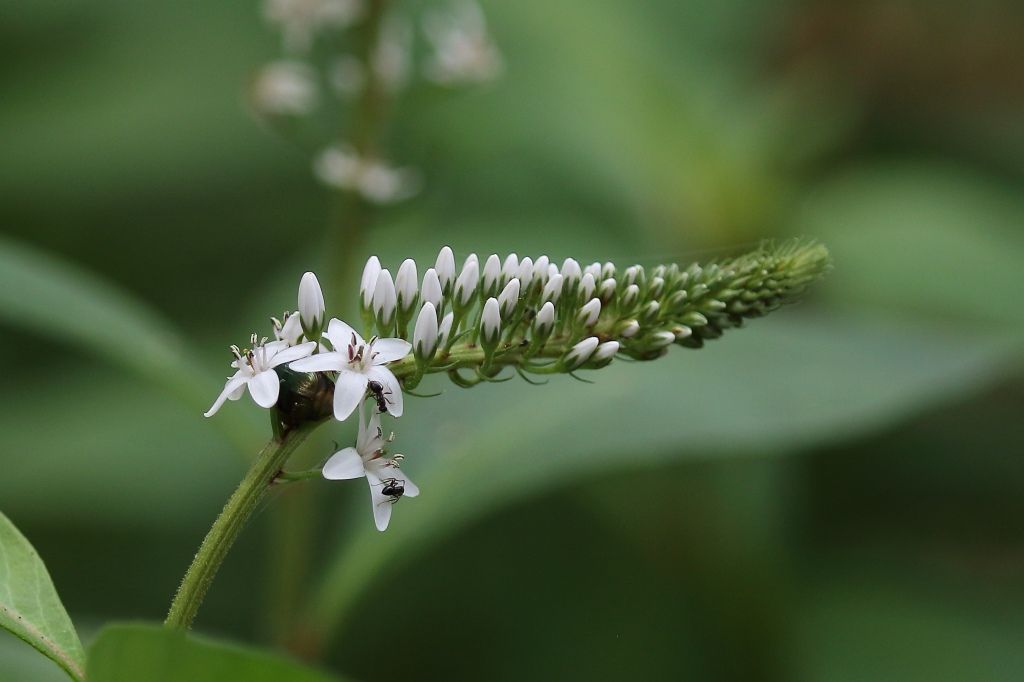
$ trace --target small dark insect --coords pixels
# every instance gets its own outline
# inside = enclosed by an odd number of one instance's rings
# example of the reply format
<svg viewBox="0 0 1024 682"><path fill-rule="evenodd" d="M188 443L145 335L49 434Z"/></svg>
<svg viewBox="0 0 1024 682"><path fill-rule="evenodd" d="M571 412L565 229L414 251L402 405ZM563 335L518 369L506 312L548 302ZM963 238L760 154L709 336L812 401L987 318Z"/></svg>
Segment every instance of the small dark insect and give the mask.
<svg viewBox="0 0 1024 682"><path fill-rule="evenodd" d="M389 497L392 504L396 502L401 498L405 491L404 485L404 481L396 478L389 478L381 481L382 487L383 485L381 492L384 496Z"/></svg>
<svg viewBox="0 0 1024 682"><path fill-rule="evenodd" d="M390 401L385 397L391 394L391 392L385 390L382 384L376 381L370 380L368 383L368 389L375 401L377 406L378 412L382 413L387 411L387 406Z"/></svg>

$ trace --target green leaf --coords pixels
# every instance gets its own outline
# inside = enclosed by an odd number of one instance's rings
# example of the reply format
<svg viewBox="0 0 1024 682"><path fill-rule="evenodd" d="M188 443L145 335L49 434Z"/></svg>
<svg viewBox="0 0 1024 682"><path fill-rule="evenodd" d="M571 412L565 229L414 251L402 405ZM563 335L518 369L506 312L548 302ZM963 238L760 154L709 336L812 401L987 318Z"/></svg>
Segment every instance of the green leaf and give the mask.
<svg viewBox="0 0 1024 682"><path fill-rule="evenodd" d="M65 261L11 240L0 238L0 321L37 332L59 341L72 343L115 365L126 369L167 389L198 410L205 409L216 395L216 376L206 376L193 357L186 353L184 341L170 323L144 303L93 274ZM240 411L226 411L225 416L218 415L217 425L245 451L251 450L251 420Z"/></svg>
<svg viewBox="0 0 1024 682"><path fill-rule="evenodd" d="M60 600L44 564L32 546L4 514L0 513L0 625L35 648L60 666L75 680L82 680L85 661L84 650L72 623Z"/></svg>
<svg viewBox="0 0 1024 682"><path fill-rule="evenodd" d="M338 678L269 653L192 635L155 625L133 624L118 624L104 628L90 648L88 662L88 682L223 682L230 681L259 682L330 682Z"/></svg>
<svg viewBox="0 0 1024 682"><path fill-rule="evenodd" d="M871 318L825 319L782 314L738 331L696 353L679 350L653 363L618 363L589 376L598 382L588 386L567 380L536 388L508 382L499 388L446 389L445 404L434 409L409 404L400 425L396 447L408 456L405 467L424 492L416 499L402 500L385 535L375 531L361 498L352 510L356 534L333 558L321 588L312 596L309 619L323 632L338 628L370 581L442 537L505 504L605 472L663 464L670 461L728 455L763 455L795 451L877 430L953 396L980 389L998 376L1014 353L1016 343L938 334Z"/></svg>

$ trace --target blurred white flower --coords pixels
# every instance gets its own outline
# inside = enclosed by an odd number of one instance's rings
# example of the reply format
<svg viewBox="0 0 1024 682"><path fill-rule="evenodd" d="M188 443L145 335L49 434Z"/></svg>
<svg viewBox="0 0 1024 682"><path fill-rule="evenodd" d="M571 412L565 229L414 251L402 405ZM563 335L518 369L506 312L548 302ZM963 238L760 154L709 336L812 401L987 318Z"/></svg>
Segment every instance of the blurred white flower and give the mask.
<svg viewBox="0 0 1024 682"><path fill-rule="evenodd" d="M323 477L330 480L347 480L365 477L369 485L373 515L377 529L383 532L388 527L394 504L403 497L415 497L419 495L419 489L399 467L400 455L390 459L385 456L386 441L381 430L379 413L372 411L368 421L364 421L364 406L360 403L359 428L356 446L345 448L335 453L324 465L322 472Z"/></svg>
<svg viewBox="0 0 1024 682"><path fill-rule="evenodd" d="M315 72L310 65L300 61L282 60L267 64L257 74L252 84L251 93L251 103L258 113L269 116L301 116L307 114L317 106L319 98Z"/></svg>
<svg viewBox="0 0 1024 682"><path fill-rule="evenodd" d="M361 158L350 148L338 146L331 146L321 152L314 160L314 173L319 180L328 186L359 193L370 202L383 204L396 202L409 197L416 193L418 184L415 172L406 168L395 168L379 160L370 158Z"/></svg>
<svg viewBox="0 0 1024 682"><path fill-rule="evenodd" d="M239 400L247 387L254 401L263 408L273 407L277 403L280 389L280 380L275 370L280 365L306 357L315 349L317 343L311 342L290 346L286 340L278 340L268 343L266 338L259 340L254 333L251 338L252 349L239 350L237 346L230 347L236 359L230 365L237 370L234 375L228 378L221 393L204 416L211 417L219 410L226 400Z"/></svg>
<svg viewBox="0 0 1024 682"><path fill-rule="evenodd" d="M385 89L391 92L397 91L406 85L409 79L413 34L411 25L403 15L391 14L383 25L378 42L371 55L371 65L375 74Z"/></svg>
<svg viewBox="0 0 1024 682"><path fill-rule="evenodd" d="M444 10L435 10L425 15L423 29L433 48L433 53L424 66L424 75L430 80L442 85L451 86L489 82L499 77L504 67L500 53L488 34L483 13L478 4L472 0L463 0Z"/></svg>
<svg viewBox="0 0 1024 682"><path fill-rule="evenodd" d="M350 25L360 17L364 6L361 0L265 0L263 12L266 21L281 28L286 52L303 53L309 50L318 31L329 28L343 28Z"/></svg>

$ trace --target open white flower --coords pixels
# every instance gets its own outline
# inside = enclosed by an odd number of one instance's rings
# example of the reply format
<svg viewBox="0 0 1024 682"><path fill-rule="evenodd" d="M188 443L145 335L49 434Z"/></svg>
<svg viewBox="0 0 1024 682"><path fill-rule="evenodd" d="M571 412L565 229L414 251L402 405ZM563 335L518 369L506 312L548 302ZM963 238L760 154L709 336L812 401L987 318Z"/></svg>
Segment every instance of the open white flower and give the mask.
<svg viewBox="0 0 1024 682"><path fill-rule="evenodd" d="M293 370L305 372L337 372L333 405L335 418L341 421L347 419L364 398L370 381L380 383L388 412L395 417L400 417L404 409L400 383L385 364L406 357L412 347L409 342L396 338L373 339L366 341L349 325L336 318L330 321L326 334L334 349L297 360L290 365Z"/></svg>
<svg viewBox="0 0 1024 682"><path fill-rule="evenodd" d="M267 408L273 407L277 402L280 390L280 380L275 370L280 365L309 356L317 345L313 341L291 346L284 339L267 343L265 338L257 342L257 337L253 334L251 341L253 348L242 351L233 345L231 349L236 359L230 364L237 370L235 374L228 378L222 391L214 403L204 416L209 417L215 414L227 400L239 400L247 387L253 399L260 407Z"/></svg>
<svg viewBox="0 0 1024 682"><path fill-rule="evenodd" d="M399 468L398 455L393 459L386 458L384 450L386 442L381 429L379 413L373 411L368 421L364 421L364 407L360 403L359 430L356 446L345 448L335 453L325 464L322 470L323 478L331 480L347 480L365 477L369 485L374 520L378 530L383 531L388 527L394 503L402 497L417 497L420 489Z"/></svg>

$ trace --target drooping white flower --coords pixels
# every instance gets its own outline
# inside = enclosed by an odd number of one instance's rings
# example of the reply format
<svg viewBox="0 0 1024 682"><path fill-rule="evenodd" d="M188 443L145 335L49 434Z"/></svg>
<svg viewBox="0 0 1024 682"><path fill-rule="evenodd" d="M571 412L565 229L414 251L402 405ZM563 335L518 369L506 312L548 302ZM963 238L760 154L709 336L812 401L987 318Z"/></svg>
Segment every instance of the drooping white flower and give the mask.
<svg viewBox="0 0 1024 682"><path fill-rule="evenodd" d="M451 293L451 289L455 280L455 263L453 251L450 247L445 246L440 250L435 263L435 269L443 291L446 295Z"/></svg>
<svg viewBox="0 0 1024 682"><path fill-rule="evenodd" d="M368 343L349 325L336 318L330 321L326 334L335 350L330 352L322 352L291 363L290 367L296 371L309 372L337 372L333 404L335 418L344 422L365 397L369 380L376 381L382 388L388 411L392 416L400 417L404 408L400 384L386 364L404 358L410 351L412 346L409 342L396 338L371 339Z"/></svg>
<svg viewBox="0 0 1024 682"><path fill-rule="evenodd" d="M441 283L435 268L429 268L424 274L420 291L420 295L422 302L431 302L436 310L440 309L443 298L443 292Z"/></svg>
<svg viewBox="0 0 1024 682"><path fill-rule="evenodd" d="M251 86L251 102L257 113L267 116L302 116L308 114L317 106L319 98L315 73L310 65L300 61L281 60L266 65L258 72Z"/></svg>
<svg viewBox="0 0 1024 682"><path fill-rule="evenodd" d="M394 504L402 497L415 497L419 495L419 489L399 467L400 457L388 458L385 453L386 441L380 426L380 414L372 410L369 419L364 422L364 408L360 403L359 428L356 446L344 448L335 453L324 465L322 472L324 478L330 480L349 480L365 477L369 486L374 521L378 530L383 531L388 527Z"/></svg>
<svg viewBox="0 0 1024 682"><path fill-rule="evenodd" d="M438 323L436 310L433 304L428 301L423 305L414 327L413 342L413 350L418 360L425 361L432 359L438 345Z"/></svg>
<svg viewBox="0 0 1024 682"><path fill-rule="evenodd" d="M519 278L512 278L505 286L498 297L498 301L500 308L502 319L509 320L518 306L521 289Z"/></svg>
<svg viewBox="0 0 1024 682"><path fill-rule="evenodd" d="M237 371L226 382L222 391L208 411L204 413L205 417L213 416L227 400L239 400L247 387L254 401L263 408L273 407L277 403L280 389L280 380L275 370L276 367L307 356L316 348L316 342L308 342L289 347L287 340L278 340L268 343L266 339L259 340L254 333L251 338L252 348L242 351L236 346L230 347L236 359L231 364Z"/></svg>
<svg viewBox="0 0 1024 682"><path fill-rule="evenodd" d="M302 327L311 341L323 327L325 320L325 303L321 287L315 274L307 271L300 280L298 295L298 308Z"/></svg>
<svg viewBox="0 0 1024 682"><path fill-rule="evenodd" d="M499 76L503 68L501 55L488 34L483 14L479 6L471 0L464 0L445 11L435 11L425 15L424 30L433 48L433 54L423 69L427 78L442 85L453 86L491 81Z"/></svg>
<svg viewBox="0 0 1024 682"><path fill-rule="evenodd" d="M317 32L330 27L341 28L349 25L360 16L363 6L361 0L265 0L263 13L267 22L278 25L282 30L285 48L289 52L305 52L309 50Z"/></svg>
<svg viewBox="0 0 1024 682"><path fill-rule="evenodd" d="M573 346L567 354L565 358L565 366L570 371L577 368L589 359L599 345L599 339L593 336L582 340Z"/></svg>

